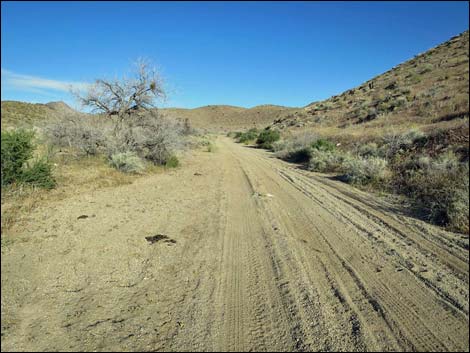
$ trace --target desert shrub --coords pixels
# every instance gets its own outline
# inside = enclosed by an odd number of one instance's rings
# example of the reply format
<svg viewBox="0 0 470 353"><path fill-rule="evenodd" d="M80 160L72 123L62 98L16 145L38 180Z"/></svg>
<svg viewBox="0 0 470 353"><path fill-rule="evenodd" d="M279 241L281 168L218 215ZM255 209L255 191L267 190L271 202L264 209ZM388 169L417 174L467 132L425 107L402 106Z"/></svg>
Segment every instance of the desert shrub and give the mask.
<svg viewBox="0 0 470 353"><path fill-rule="evenodd" d="M310 148L312 144L318 139L318 135L308 131L306 131L295 135L285 140L279 140L272 143L272 150L277 153L278 158L283 158L288 156L296 151L301 149Z"/></svg>
<svg viewBox="0 0 470 353"><path fill-rule="evenodd" d="M247 131L248 132L241 133L238 137L238 142L241 143L247 143L256 139L258 135L258 131L256 128L252 128Z"/></svg>
<svg viewBox="0 0 470 353"><path fill-rule="evenodd" d="M144 113L142 114L137 114L127 121L123 123L124 125L107 136L106 148L108 156L119 153L134 152L141 158L145 159L155 164L164 165L171 156L178 150L183 147L182 126L177 121L158 115L151 113Z"/></svg>
<svg viewBox="0 0 470 353"><path fill-rule="evenodd" d="M166 167L169 168L175 168L179 166L179 160L176 155L171 155L173 156L169 157L165 164Z"/></svg>
<svg viewBox="0 0 470 353"><path fill-rule="evenodd" d="M364 157L378 157L380 153L379 152L377 144L372 142L373 143L369 143L361 145L357 148L356 152L359 156Z"/></svg>
<svg viewBox="0 0 470 353"><path fill-rule="evenodd" d="M429 72L431 72L433 69L434 68L432 64L428 63L423 65L422 65L420 69L418 71L419 74L423 74Z"/></svg>
<svg viewBox="0 0 470 353"><path fill-rule="evenodd" d="M109 164L116 169L123 172L128 173L138 173L142 172L145 168L144 164L142 160L136 153L131 151L121 152L113 154L109 157Z"/></svg>
<svg viewBox="0 0 470 353"><path fill-rule="evenodd" d="M56 183L55 179L52 176L52 167L50 162L45 158L39 158L27 164L27 166L24 170L21 176L20 180L25 183L42 188L51 189L55 187Z"/></svg>
<svg viewBox="0 0 470 353"><path fill-rule="evenodd" d="M459 187L452 189L450 200L446 210L446 219L447 227L451 230L464 233L469 233L469 188L468 179L469 177L468 168L462 172L464 178L465 178L466 182L461 183Z"/></svg>
<svg viewBox="0 0 470 353"><path fill-rule="evenodd" d="M461 163L457 157L453 152L447 152L437 158L433 159L427 156L418 156L410 157L396 164L394 168L393 188L398 192L409 195L421 208L425 213L426 217L433 223L447 226L451 229L464 232L468 232L468 217L469 209L468 195L469 189L468 182L469 178L468 163Z"/></svg>
<svg viewBox="0 0 470 353"><path fill-rule="evenodd" d="M308 163L310 160L312 156L312 152L311 148L305 147L307 148L302 148L294 151L289 154L286 159L292 162L297 163Z"/></svg>
<svg viewBox="0 0 470 353"><path fill-rule="evenodd" d="M295 149L301 148L305 147L310 146L319 138L318 135L313 132L309 131L304 131L306 132L299 133L293 136L291 140L291 146Z"/></svg>
<svg viewBox="0 0 470 353"><path fill-rule="evenodd" d="M420 75L416 73L415 74L411 74L409 77L409 81L413 84L417 84L418 83L422 81L420 80L422 80Z"/></svg>
<svg viewBox="0 0 470 353"><path fill-rule="evenodd" d="M268 130L263 130L259 135L256 141L257 145L258 145L262 148L270 149L272 148L272 144L277 141L280 140L280 135L279 131L270 129Z"/></svg>
<svg viewBox="0 0 470 353"><path fill-rule="evenodd" d="M27 183L38 187L51 188L55 186L55 181L52 175L52 167L47 158L41 158L28 162L32 158L35 147L33 142L34 132L23 130L14 130L16 131L4 132L1 133L1 183L2 187L13 183Z"/></svg>
<svg viewBox="0 0 470 353"><path fill-rule="evenodd" d="M343 166L348 160L352 158L349 154L344 153L337 151L330 151L326 150L313 149L311 152L311 157L308 166L309 170L320 172L339 172L343 170Z"/></svg>
<svg viewBox="0 0 470 353"><path fill-rule="evenodd" d="M33 142L34 134L32 131L22 130L15 130L13 131L1 132L1 185L4 186L20 180L23 173L23 167L27 160L31 158L34 150L34 146Z"/></svg>
<svg viewBox="0 0 470 353"><path fill-rule="evenodd" d="M99 152L100 148L105 146L106 138L105 133L106 129L104 125L92 120L91 118L76 115L78 116L70 116L52 123L46 127L45 132L51 144L60 147L71 147L76 149L87 155L95 155Z"/></svg>
<svg viewBox="0 0 470 353"><path fill-rule="evenodd" d="M275 141L272 145L272 151L275 152L279 152L285 150L287 150L286 149L288 145L288 141L284 140L277 140L279 141Z"/></svg>
<svg viewBox="0 0 470 353"><path fill-rule="evenodd" d="M364 158L360 157L358 158L351 158L345 161L342 165L343 170L346 181L355 184L363 185L377 182L385 180L389 176L388 163L384 158L374 157Z"/></svg>
<svg viewBox="0 0 470 353"><path fill-rule="evenodd" d="M407 100L406 96L398 96L393 102L393 106L395 110L396 108L406 106L408 102L408 98Z"/></svg>
<svg viewBox="0 0 470 353"><path fill-rule="evenodd" d="M207 152L215 152L217 149L216 145L214 143L210 142L209 143L207 146Z"/></svg>
<svg viewBox="0 0 470 353"><path fill-rule="evenodd" d="M229 131L226 136L232 138L239 138L242 133L241 132L233 131Z"/></svg>
<svg viewBox="0 0 470 353"><path fill-rule="evenodd" d="M334 151L336 147L334 143L325 139L317 139L316 141L311 144L312 149L316 150L325 151Z"/></svg>
<svg viewBox="0 0 470 353"><path fill-rule="evenodd" d="M313 149L319 150L324 148L329 143L322 140L313 132L306 131L293 136L286 140L274 142L271 147L275 152L276 157L289 161L297 163L308 163L311 158Z"/></svg>
<svg viewBox="0 0 470 353"><path fill-rule="evenodd" d="M394 132L386 134L383 138L383 144L380 149L380 153L387 158L393 158L397 154L405 151L410 148L413 144L425 139L426 135L419 130L415 129L411 129L405 133L398 133Z"/></svg>

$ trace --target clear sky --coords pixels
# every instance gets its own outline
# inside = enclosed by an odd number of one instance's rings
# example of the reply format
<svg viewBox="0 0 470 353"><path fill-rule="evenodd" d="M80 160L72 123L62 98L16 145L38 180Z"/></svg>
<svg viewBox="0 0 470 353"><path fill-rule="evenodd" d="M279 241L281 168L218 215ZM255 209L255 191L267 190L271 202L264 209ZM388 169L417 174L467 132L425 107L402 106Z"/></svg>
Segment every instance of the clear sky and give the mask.
<svg viewBox="0 0 470 353"><path fill-rule="evenodd" d="M66 90L70 83L80 87L98 77L112 77L127 72L131 62L139 57L149 57L161 70L170 97L166 105L191 108L211 104L225 104L249 107L261 104L276 104L290 106L303 106L313 101L324 99L357 85L468 29L468 2L183 2L3 2L1 6L1 36L2 100L18 100L34 102L62 101L73 102Z"/></svg>

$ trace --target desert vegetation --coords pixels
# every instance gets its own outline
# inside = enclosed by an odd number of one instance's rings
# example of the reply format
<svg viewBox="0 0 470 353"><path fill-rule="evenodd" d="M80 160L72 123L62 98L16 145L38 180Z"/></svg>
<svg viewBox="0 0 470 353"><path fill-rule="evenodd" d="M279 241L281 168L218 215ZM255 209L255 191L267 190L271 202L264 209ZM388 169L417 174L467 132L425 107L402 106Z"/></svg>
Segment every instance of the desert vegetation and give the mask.
<svg viewBox="0 0 470 353"><path fill-rule="evenodd" d="M189 120L166 116L157 109L156 103L165 96L161 80L148 61L141 60L136 62L132 76L113 80L99 79L84 92L72 92L76 97L92 113L80 113L61 103L41 104L13 104L14 102L2 102L2 116L6 112L10 125L2 133L2 159L1 163L2 207L2 233L17 222L26 209L30 210L44 199L62 198L81 189L88 183L89 188L127 184L134 178L150 173L159 173L167 168L177 168L180 164L179 154L191 145L191 139L197 139L198 131L191 127ZM13 124L16 119L21 119L22 114L31 115L20 124Z"/></svg>
<svg viewBox="0 0 470 353"><path fill-rule="evenodd" d="M469 179L468 156L461 150L459 155L451 149L433 156L424 147L431 138L417 128L400 133L395 131L385 134L375 142L363 144L352 144L345 147L311 133L302 133L277 142L273 147L276 157L292 162L301 163L308 169L316 172L337 173L343 181L356 185L408 196L420 209L429 221L463 233L468 232L469 223L468 218L469 209L468 196Z"/></svg>
<svg viewBox="0 0 470 353"><path fill-rule="evenodd" d="M9 186L21 184L26 184L39 187L52 189L55 185L55 181L52 175L52 166L48 158L47 154L41 156L33 154L37 148L34 139L34 131L21 130L1 132L1 182L2 188Z"/></svg>

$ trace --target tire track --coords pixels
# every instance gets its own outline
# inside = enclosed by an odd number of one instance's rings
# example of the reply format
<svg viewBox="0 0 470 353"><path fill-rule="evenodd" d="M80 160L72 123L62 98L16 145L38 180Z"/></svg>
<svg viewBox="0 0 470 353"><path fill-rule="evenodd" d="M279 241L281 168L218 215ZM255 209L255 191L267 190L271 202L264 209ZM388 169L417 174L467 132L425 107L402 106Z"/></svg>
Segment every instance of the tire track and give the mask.
<svg viewBox="0 0 470 353"><path fill-rule="evenodd" d="M408 233L404 227L397 229L376 216L364 211L362 206L356 206L338 196L336 191L320 187L312 180L304 181L305 176L299 176L293 170L286 171L275 162L264 157L258 151L230 145L243 167L248 170L254 186L275 195L276 201L269 202L263 199L264 212L271 213L267 221L280 220L279 224L292 230L288 234L296 237L309 235L310 240L315 240L318 249L330 255L321 257L324 262L323 271L336 283L348 283L337 297L354 298L347 303L356 308L352 314L353 333L359 327L373 331L375 326L382 327L381 339L375 342L383 349L394 347L394 339L404 349L441 351L454 348L468 349L468 312L456 305L457 301L437 287L431 286L410 269L396 271L396 265L406 265L406 258L401 258L401 246L395 246L395 254L386 254L379 238L370 235L379 234L383 239L394 238L402 242ZM447 270L449 278L447 284L454 283L464 289L469 267L462 266L459 257L436 247L438 243L427 242L427 250L445 259L444 263L427 258L427 262L442 272L448 266L464 275L463 279ZM311 263L300 272L307 273L316 261L305 261L305 250L293 248L295 262ZM412 248L415 255L423 252L422 248L416 245L415 241L406 243L406 247ZM376 317L372 325L365 324L371 317ZM461 298L468 297L468 290L463 290ZM301 280L306 282L311 281L308 275ZM373 345L372 341L369 334L368 345ZM308 336L308 331L303 331L304 338ZM296 209L296 214L290 213L291 209ZM369 304L365 307L364 300ZM370 227L374 232L365 228Z"/></svg>

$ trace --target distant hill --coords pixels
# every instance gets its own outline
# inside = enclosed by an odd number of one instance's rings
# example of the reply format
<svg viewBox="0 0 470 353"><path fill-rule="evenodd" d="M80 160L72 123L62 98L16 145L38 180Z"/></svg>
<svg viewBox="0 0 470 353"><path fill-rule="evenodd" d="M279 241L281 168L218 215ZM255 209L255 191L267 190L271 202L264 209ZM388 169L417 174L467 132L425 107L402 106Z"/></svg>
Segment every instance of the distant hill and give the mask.
<svg viewBox="0 0 470 353"><path fill-rule="evenodd" d="M273 105L262 105L247 109L247 108L225 105L210 105L192 109L176 108L167 108L158 110L170 118L188 119L193 127L214 131L225 131L237 129L245 129L253 127L261 128L272 123L276 119L283 113L288 112L297 108L289 108ZM63 102L52 102L45 104L37 104L15 101L1 101L2 128L10 126L22 127L35 126L41 126L54 119L73 114L80 114Z"/></svg>
<svg viewBox="0 0 470 353"><path fill-rule="evenodd" d="M261 128L272 123L282 114L297 109L273 105L262 105L251 108L247 108L223 105L210 105L193 109L169 108L160 110L169 116L190 120L191 126L217 131L225 131L237 129L245 129L253 127Z"/></svg>
<svg viewBox="0 0 470 353"><path fill-rule="evenodd" d="M34 103L36 104L17 101L1 101L1 125L2 129L10 126L21 127L42 126L51 120L66 115L75 114L79 113L63 102L51 102L46 104Z"/></svg>

